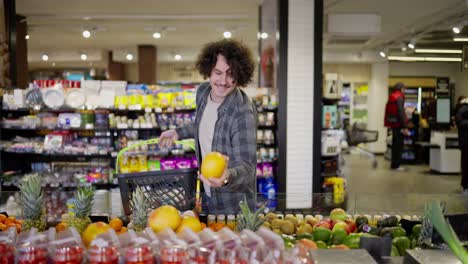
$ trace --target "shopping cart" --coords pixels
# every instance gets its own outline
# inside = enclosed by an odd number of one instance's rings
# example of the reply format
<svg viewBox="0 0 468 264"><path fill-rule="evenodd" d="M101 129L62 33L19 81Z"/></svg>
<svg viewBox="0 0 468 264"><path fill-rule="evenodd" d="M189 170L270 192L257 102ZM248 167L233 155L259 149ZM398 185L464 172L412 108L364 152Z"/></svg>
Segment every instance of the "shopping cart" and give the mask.
<svg viewBox="0 0 468 264"><path fill-rule="evenodd" d="M345 127L347 138L347 140L349 147L347 150L348 153L355 151L362 155L366 156L371 160L372 166L374 169L378 166L375 154L363 148L362 144L376 142L378 139L378 131L372 130L366 130L367 124L355 122L351 128Z"/></svg>
<svg viewBox="0 0 468 264"><path fill-rule="evenodd" d="M151 208L156 208L162 205L171 205L182 211L200 208L200 183L197 177L197 169L184 169L168 170L119 174L119 161L126 152L144 145L154 144L158 144L158 139L151 139L134 144L119 151L116 160L116 170L124 211L126 215L131 215L131 206L130 202L133 191L138 187L142 189L149 203ZM194 150L193 144L183 141L176 141L175 143L188 146Z"/></svg>

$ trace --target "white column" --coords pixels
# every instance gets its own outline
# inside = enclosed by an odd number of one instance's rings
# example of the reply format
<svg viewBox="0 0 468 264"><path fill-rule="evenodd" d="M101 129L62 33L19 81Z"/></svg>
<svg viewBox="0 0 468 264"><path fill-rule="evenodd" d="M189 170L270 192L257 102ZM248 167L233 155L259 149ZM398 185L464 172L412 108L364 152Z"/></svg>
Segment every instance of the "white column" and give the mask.
<svg viewBox="0 0 468 264"><path fill-rule="evenodd" d="M389 62L380 62L371 64L371 79L369 84L368 105L368 130L375 130L379 131L379 137L377 142L368 144L367 146L369 150L375 153L384 153L386 149L386 144L387 130L384 126L384 119L385 107L388 97Z"/></svg>
<svg viewBox="0 0 468 264"><path fill-rule="evenodd" d="M287 168L286 191L288 194L286 208L310 208L312 205L312 177L313 169L312 154L313 128L314 68L314 1L310 0L289 0L288 46L287 97Z"/></svg>

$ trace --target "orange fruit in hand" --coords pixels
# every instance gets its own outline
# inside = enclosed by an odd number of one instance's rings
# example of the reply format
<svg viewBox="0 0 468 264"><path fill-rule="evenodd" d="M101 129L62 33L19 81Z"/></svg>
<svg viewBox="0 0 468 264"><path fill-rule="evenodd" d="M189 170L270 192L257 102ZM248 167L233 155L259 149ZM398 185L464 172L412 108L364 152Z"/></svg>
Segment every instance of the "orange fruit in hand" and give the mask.
<svg viewBox="0 0 468 264"><path fill-rule="evenodd" d="M6 220L5 218L4 224L8 225L9 224L15 224L16 222L16 221L15 217L10 216L10 218L9 216Z"/></svg>
<svg viewBox="0 0 468 264"><path fill-rule="evenodd" d="M5 224L1 223L0 224L0 230L3 230L1 231L6 230L7 226Z"/></svg>
<svg viewBox="0 0 468 264"><path fill-rule="evenodd" d="M7 219L6 215L2 214L0 214L0 223L5 223L3 222Z"/></svg>
<svg viewBox="0 0 468 264"><path fill-rule="evenodd" d="M226 160L222 154L218 152L210 152L203 158L201 166L201 173L204 177L209 178L213 177L215 178L219 178L222 176L226 166Z"/></svg>
<svg viewBox="0 0 468 264"><path fill-rule="evenodd" d="M109 223L110 226L117 232L119 232L123 227L123 223L121 219L117 218L113 218Z"/></svg>

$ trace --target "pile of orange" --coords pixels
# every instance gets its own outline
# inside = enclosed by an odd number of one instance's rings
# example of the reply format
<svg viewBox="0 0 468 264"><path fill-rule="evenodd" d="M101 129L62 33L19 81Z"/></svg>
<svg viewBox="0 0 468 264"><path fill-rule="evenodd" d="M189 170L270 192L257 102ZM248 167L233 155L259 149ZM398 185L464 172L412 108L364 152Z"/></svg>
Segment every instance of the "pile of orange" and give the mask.
<svg viewBox="0 0 468 264"><path fill-rule="evenodd" d="M211 223L209 226L209 227L212 231L216 232L220 230L225 227L225 224L224 223L214 222L216 223Z"/></svg>
<svg viewBox="0 0 468 264"><path fill-rule="evenodd" d="M110 219L109 226L115 230L117 234L121 234L127 232L127 227L124 227L123 225L123 221L121 219L117 218Z"/></svg>
<svg viewBox="0 0 468 264"><path fill-rule="evenodd" d="M23 220L18 220L13 216L11 216L7 217L6 215L2 214L0 214L0 231L6 230L7 229L11 227L16 227L18 234L21 230Z"/></svg>

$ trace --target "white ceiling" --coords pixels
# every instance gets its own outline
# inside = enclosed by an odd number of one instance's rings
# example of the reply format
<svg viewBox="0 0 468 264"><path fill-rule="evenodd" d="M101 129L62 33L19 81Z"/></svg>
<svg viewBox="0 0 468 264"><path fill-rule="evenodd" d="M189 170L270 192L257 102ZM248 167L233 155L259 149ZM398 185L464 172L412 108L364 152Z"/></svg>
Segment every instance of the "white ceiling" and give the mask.
<svg viewBox="0 0 468 264"><path fill-rule="evenodd" d="M221 39L223 30L228 29L233 31L233 36L245 42L255 51L257 51L258 7L262 0L140 0L136 1L114 0L82 0L76 1L42 0L16 0L17 13L26 16L31 37L28 41L30 67L43 67L50 64L54 59L54 53L66 61L75 59L79 61L79 52L86 52L90 54L103 53L100 58L105 58L106 51L113 50L118 54L117 59L124 60L123 55L127 52L135 52L138 44L150 44L158 47L158 61L171 61L174 53L180 53L185 61L192 61L200 48L206 42ZM461 44L451 41L450 27L462 15L468 15L468 4L466 0L324 0L324 49L329 52L335 50L366 51L388 46L397 52L400 44L415 36L419 37L419 45L448 47ZM334 37L327 33L327 15L331 13L373 13L381 16L381 33L370 37L365 43L354 44L351 40L335 44ZM86 28L95 29L95 34L89 39L82 38L81 31ZM162 39L151 38L153 31L165 29ZM50 60L46 63L40 61L40 55L45 52L49 54ZM461 35L468 36L468 25Z"/></svg>

